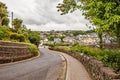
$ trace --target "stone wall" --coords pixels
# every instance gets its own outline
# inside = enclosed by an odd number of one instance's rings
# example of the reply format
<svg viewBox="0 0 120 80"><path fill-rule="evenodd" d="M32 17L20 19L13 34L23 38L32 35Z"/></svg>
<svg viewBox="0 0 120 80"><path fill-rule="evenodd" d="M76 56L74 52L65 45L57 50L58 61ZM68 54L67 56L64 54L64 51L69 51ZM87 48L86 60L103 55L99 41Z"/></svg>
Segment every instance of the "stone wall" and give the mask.
<svg viewBox="0 0 120 80"><path fill-rule="evenodd" d="M97 60L82 53L72 52L73 51L68 51L57 49L51 49L53 50L60 51L68 54L76 58L77 59L81 62L82 62L82 63L85 67L86 69L89 73L93 79L94 80L120 80L120 76L117 74L116 74L114 70L106 66L100 61Z"/></svg>
<svg viewBox="0 0 120 80"><path fill-rule="evenodd" d="M0 64L5 63L12 62L16 61L21 60L32 57L33 56L35 55L30 54L28 46L25 44L16 43L10 42L6 42L0 41Z"/></svg>

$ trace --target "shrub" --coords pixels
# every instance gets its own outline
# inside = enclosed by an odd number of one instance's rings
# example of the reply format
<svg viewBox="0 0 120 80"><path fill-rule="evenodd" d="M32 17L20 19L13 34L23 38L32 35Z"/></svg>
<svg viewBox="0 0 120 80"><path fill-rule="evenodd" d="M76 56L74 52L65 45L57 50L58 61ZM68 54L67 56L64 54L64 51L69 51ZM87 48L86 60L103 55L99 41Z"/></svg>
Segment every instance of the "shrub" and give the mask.
<svg viewBox="0 0 120 80"><path fill-rule="evenodd" d="M1 26L0 29L0 40L4 39L5 38L9 38L9 33L10 31L8 27L6 26Z"/></svg>
<svg viewBox="0 0 120 80"><path fill-rule="evenodd" d="M13 33L10 35L10 39L12 39L17 40L18 38L18 34L17 33Z"/></svg>
<svg viewBox="0 0 120 80"><path fill-rule="evenodd" d="M40 43L40 37L38 32L30 32L28 38L31 43L36 45L37 47Z"/></svg>
<svg viewBox="0 0 120 80"><path fill-rule="evenodd" d="M120 51L118 50L105 50L97 48L94 48L82 45L78 45L71 47L72 48L65 46L67 47L61 46L56 46L55 48L63 49L66 50L70 50L78 52L82 53L81 52L90 56L94 57L94 58L103 62L108 66L111 67L119 73L120 73Z"/></svg>
<svg viewBox="0 0 120 80"><path fill-rule="evenodd" d="M36 45L29 43L27 43L29 49L32 55L33 53L36 57L38 54L38 49Z"/></svg>
<svg viewBox="0 0 120 80"><path fill-rule="evenodd" d="M18 38L20 42L24 42L25 40L25 38L23 34L20 34L19 33Z"/></svg>
<svg viewBox="0 0 120 80"><path fill-rule="evenodd" d="M24 42L25 40L25 38L23 34L13 33L10 35L10 39L16 40L20 42Z"/></svg>

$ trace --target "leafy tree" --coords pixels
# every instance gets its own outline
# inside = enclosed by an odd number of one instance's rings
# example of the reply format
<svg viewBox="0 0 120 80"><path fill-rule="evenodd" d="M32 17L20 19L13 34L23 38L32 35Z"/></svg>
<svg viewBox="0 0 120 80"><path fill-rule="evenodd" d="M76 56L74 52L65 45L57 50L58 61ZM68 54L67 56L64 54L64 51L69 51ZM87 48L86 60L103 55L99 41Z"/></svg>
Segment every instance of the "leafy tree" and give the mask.
<svg viewBox="0 0 120 80"><path fill-rule="evenodd" d="M2 25L8 26L9 22L9 18L8 17L4 17L2 23Z"/></svg>
<svg viewBox="0 0 120 80"><path fill-rule="evenodd" d="M28 30L26 26L27 25L22 25L21 28L22 31L28 31Z"/></svg>
<svg viewBox="0 0 120 80"><path fill-rule="evenodd" d="M58 39L59 37L62 41L64 37L65 39L65 36L58 36Z"/></svg>
<svg viewBox="0 0 120 80"><path fill-rule="evenodd" d="M15 18L17 19L14 19L12 23L14 27L14 28L16 31L17 33L20 28L21 28L22 24L23 21L21 19Z"/></svg>
<svg viewBox="0 0 120 80"><path fill-rule="evenodd" d="M7 26L3 26L1 27L0 28L0 40L3 40L8 38L9 40L9 34L10 30Z"/></svg>
<svg viewBox="0 0 120 80"><path fill-rule="evenodd" d="M63 0L63 3L59 3L57 7L59 12L60 10L62 12L61 15L67 14L67 13L75 11L76 9L77 4L76 4L75 0Z"/></svg>
<svg viewBox="0 0 120 80"><path fill-rule="evenodd" d="M40 38L39 33L34 31L30 31L28 37L29 41L37 46L38 46L40 42Z"/></svg>
<svg viewBox="0 0 120 80"><path fill-rule="evenodd" d="M63 0L63 3L58 4L57 8L59 9L57 10L63 12L60 14L66 14L77 9L78 9L82 10L83 14L89 21L90 19L90 22L98 27L97 29L100 29L101 33L104 32L111 32L115 33L119 44L120 46L120 1L118 0L76 0L78 1L74 0Z"/></svg>
<svg viewBox="0 0 120 80"><path fill-rule="evenodd" d="M7 17L8 15L7 8L5 4L1 2L0 3L0 26L4 25L5 23L5 25L9 23L7 22L9 22Z"/></svg>
<svg viewBox="0 0 120 80"><path fill-rule="evenodd" d="M47 37L49 41L54 41L55 36L51 35L48 35Z"/></svg>

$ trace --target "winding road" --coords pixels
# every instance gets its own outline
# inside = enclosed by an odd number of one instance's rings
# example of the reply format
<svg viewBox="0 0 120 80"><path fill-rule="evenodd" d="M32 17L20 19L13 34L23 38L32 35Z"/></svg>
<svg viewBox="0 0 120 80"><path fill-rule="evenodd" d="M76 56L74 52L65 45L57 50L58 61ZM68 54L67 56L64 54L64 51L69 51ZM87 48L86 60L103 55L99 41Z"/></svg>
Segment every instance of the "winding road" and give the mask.
<svg viewBox="0 0 120 80"><path fill-rule="evenodd" d="M50 50L43 48L41 48L40 51L41 54L40 57L36 58L36 59L24 61L16 63L5 65L0 65L0 80L57 80L57 79L59 76L61 68L62 61L60 56L56 54L53 54Z"/></svg>
<svg viewBox="0 0 120 80"><path fill-rule="evenodd" d="M66 80L92 80L89 75L85 68L84 67L79 61L72 57L64 53L59 52L50 50L46 48L40 48L40 53L42 54L38 57L34 59L24 61L10 64L4 65L0 65L0 80L59 80L60 73L62 69L62 60L61 56L65 56L63 57L65 58L67 63L66 64L67 69L65 70L66 72Z"/></svg>

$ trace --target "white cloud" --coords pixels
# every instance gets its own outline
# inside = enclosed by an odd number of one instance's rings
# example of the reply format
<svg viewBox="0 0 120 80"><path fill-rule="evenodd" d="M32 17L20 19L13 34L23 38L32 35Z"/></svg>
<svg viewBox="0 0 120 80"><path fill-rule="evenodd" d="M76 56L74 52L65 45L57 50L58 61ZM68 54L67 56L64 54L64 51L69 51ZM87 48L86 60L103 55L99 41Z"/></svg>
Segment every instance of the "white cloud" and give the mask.
<svg viewBox="0 0 120 80"><path fill-rule="evenodd" d="M86 24L90 23L87 20L86 21L82 15L82 13L78 10L73 13L61 16L59 12L57 12L57 8L56 7L59 2L63 0L28 0L30 1L26 0L0 0L0 1L4 2L8 6L8 10L11 12L12 10L14 13L14 18L18 17L19 18L20 18L25 22L23 23L29 26L27 27L33 30L78 30L76 29L83 30L88 29L86 26Z"/></svg>
<svg viewBox="0 0 120 80"><path fill-rule="evenodd" d="M35 30L46 31L56 30L60 31L67 30L89 30L89 28L84 25L80 23L76 23L66 24L62 24L51 22L48 23L44 25L41 25L39 26L35 24L31 25L27 25L29 29L30 28L31 29L32 27L34 31ZM34 26L36 28L33 28Z"/></svg>

